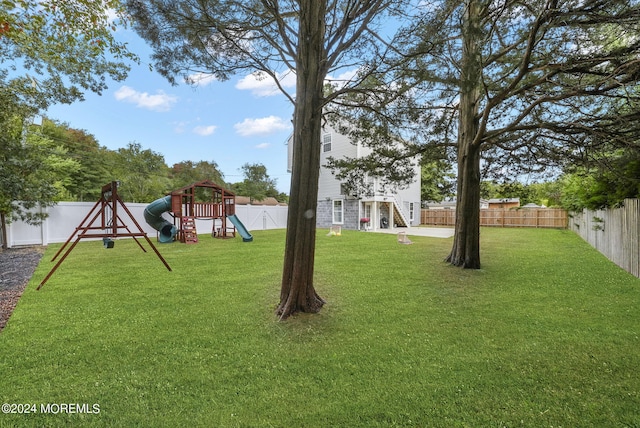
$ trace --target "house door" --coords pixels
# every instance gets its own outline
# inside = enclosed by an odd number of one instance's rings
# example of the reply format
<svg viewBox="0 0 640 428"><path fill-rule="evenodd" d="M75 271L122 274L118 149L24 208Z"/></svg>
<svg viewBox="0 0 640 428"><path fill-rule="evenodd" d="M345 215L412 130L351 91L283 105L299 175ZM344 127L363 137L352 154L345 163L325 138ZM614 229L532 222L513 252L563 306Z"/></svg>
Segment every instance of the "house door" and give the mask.
<svg viewBox="0 0 640 428"><path fill-rule="evenodd" d="M370 203L365 203L364 206L364 215L363 217L367 218L371 218L372 210L372 204Z"/></svg>
<svg viewBox="0 0 640 428"><path fill-rule="evenodd" d="M370 229L373 224L372 211L372 204L370 203L363 203L362 215L361 219L368 219L370 220L366 223L362 223L362 220L361 223L361 229L368 230Z"/></svg>

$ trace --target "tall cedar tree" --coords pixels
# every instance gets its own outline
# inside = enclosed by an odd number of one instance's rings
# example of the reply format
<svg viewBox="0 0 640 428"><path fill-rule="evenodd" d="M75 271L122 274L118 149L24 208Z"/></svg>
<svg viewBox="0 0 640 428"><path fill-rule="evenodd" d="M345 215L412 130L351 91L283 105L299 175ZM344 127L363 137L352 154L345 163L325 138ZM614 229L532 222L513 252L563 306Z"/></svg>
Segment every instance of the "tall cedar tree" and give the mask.
<svg viewBox="0 0 640 428"><path fill-rule="evenodd" d="M640 73L640 8L637 0L429 0L420 2L424 10L422 17L404 31L405 41L399 45L411 48L396 51L397 73L379 74L364 82L357 96L342 97L336 115L353 126L343 129L377 150L368 158L356 163L374 170L381 165L401 167L403 158L431 152L438 147L448 147L457 159L457 196L456 231L452 250L446 260L456 266L480 269L479 225L481 176L509 175L512 179L523 173L543 173L603 148L630 147L637 151L640 132L640 112L638 108ZM389 132L402 136L401 144L390 148L386 141ZM343 169L353 167L354 159L332 165Z"/></svg>
<svg viewBox="0 0 640 428"><path fill-rule="evenodd" d="M154 48L153 60L158 71L174 84L179 76L193 83L196 73L212 74L219 79L227 79L231 74L252 72L261 77L270 77L294 105L293 130L293 168L280 302L276 313L283 319L297 312L318 312L325 302L316 292L313 283L317 198L320 161L320 144L323 110L332 100L356 86L373 68L369 65L379 59L387 47L374 25L393 8L400 11L405 1L389 0L343 0L339 1L315 0L257 0L247 1L215 0L209 1L129 0L126 5L136 21L136 30ZM324 85L329 74L359 69L360 73L330 93L324 93ZM296 73L296 94L288 94L279 81L288 73Z"/></svg>

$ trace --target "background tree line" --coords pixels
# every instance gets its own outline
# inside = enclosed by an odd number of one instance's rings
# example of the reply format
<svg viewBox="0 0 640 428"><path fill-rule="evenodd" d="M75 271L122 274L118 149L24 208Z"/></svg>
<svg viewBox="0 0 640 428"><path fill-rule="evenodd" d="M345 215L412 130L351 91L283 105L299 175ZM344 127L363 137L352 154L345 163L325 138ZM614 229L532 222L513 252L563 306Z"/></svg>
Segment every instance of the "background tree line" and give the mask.
<svg viewBox="0 0 640 428"><path fill-rule="evenodd" d="M529 181L524 176L521 180L505 177L484 179L480 184L480 195L482 199L505 198L519 198L522 205L533 203L541 206L562 208L571 211L580 211L585 208L592 210L620 206L626 198L640 198L640 155L638 151L626 150L622 151L618 150L605 154L606 164L593 163L589 165L570 165L565 168L554 178L546 180ZM426 202L436 202L455 199L456 177L451 164L441 160L423 162L422 168L421 199Z"/></svg>
<svg viewBox="0 0 640 428"><path fill-rule="evenodd" d="M62 153L68 163L60 178L56 180L57 186L56 200L73 201L93 201L99 199L101 186L111 181L120 181L120 193L126 202L150 202L173 190L198 181L211 180L241 196L247 196L254 202L270 197L276 198L280 202L287 202L287 196L276 189L277 180L270 178L264 165L247 163L241 167L243 182L227 182L215 161L199 161L185 160L171 166L167 165L162 154L149 149L144 149L141 144L134 142L116 150L112 150L100 145L94 136L85 131L74 129L63 123L45 119L42 124L39 134L46 140L50 141L49 147L52 154Z"/></svg>

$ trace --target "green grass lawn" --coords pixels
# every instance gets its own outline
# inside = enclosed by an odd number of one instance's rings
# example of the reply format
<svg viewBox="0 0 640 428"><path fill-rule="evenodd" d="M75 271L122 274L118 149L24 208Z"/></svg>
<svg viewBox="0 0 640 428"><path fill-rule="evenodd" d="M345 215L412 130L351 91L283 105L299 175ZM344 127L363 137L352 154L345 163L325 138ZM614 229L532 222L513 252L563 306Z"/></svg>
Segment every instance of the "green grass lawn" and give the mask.
<svg viewBox="0 0 640 428"><path fill-rule="evenodd" d="M81 242L40 291L34 290L53 264L48 262L60 245L50 246L0 339L0 398L3 403L36 403L38 414L0 414L0 426L60 426L349 427L427 426L434 427L640 427L640 281L611 263L571 232L558 230L482 229L482 271L466 271L443 264L452 240L412 237L414 245L399 245L394 235L345 231L341 237L329 237L319 230L316 255L316 290L328 302L319 315L301 315L279 323L273 314L278 301L285 233L281 230L255 232L252 244L236 240L215 240L203 235L197 245L157 245L174 272L168 272L153 252L144 253L131 241L118 241L114 249L104 250L101 242ZM40 414L41 403L99 404L99 414Z"/></svg>

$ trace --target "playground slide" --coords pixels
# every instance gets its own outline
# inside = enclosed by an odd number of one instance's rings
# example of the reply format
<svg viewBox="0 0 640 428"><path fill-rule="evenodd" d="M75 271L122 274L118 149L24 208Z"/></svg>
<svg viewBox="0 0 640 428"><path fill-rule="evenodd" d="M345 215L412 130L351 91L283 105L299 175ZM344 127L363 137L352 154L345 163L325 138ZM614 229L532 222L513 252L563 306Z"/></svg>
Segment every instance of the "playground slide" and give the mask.
<svg viewBox="0 0 640 428"><path fill-rule="evenodd" d="M145 220L148 224L159 232L159 237L158 239L160 243L168 243L172 242L177 232L177 227L162 217L162 213L169 211L171 207L171 196L166 196L166 197L155 200L144 209L144 216Z"/></svg>
<svg viewBox="0 0 640 428"><path fill-rule="evenodd" d="M235 227L236 229L243 239L243 242L251 242L253 239L253 237L248 231L244 225L235 214L234 215L228 216L227 217Z"/></svg>

